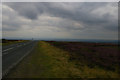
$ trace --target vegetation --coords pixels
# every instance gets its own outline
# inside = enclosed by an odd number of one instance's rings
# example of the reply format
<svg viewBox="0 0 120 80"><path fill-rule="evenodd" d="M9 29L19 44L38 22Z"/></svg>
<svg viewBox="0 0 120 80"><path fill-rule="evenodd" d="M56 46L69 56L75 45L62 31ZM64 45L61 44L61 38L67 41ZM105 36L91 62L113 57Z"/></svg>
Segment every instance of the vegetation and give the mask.
<svg viewBox="0 0 120 80"><path fill-rule="evenodd" d="M93 68L97 66L101 68L107 69L113 71L117 70L116 71L120 70L118 68L118 63L120 63L118 48L118 45L114 44L97 43L90 43L84 42L86 43L80 42L48 42L53 45L54 45L54 46L62 49L69 52L70 54L71 52L70 57L71 57L70 60L73 61L75 60L79 65L79 62L83 62L83 63L88 65L89 67Z"/></svg>
<svg viewBox="0 0 120 80"><path fill-rule="evenodd" d="M95 54L96 51L94 51L90 48L82 48L80 45L84 45L84 42L83 44L79 44L80 47L79 50L75 50L76 48L75 46L79 43L71 43L53 42L49 42L39 41L34 50L31 52L29 56L28 56L13 69L6 77L9 78L118 78L119 76L119 72L117 71L117 67L115 68L111 67L111 65L109 64L106 65L110 65L110 69L107 69L108 66L106 67L102 65L102 66L98 65L103 63L99 63L100 62L100 60L99 57L101 57L99 53L97 53ZM99 60L99 61L95 62L92 62L94 59ZM86 53L85 55L83 54L87 49L88 54ZM81 50L82 51L84 52L82 54ZM90 56L90 55L94 55L95 56ZM103 62L104 62L104 57L103 60L102 58ZM89 53L92 52L94 53ZM108 55L107 57L109 57ZM115 65L117 65L116 63ZM114 55L113 56L114 58Z"/></svg>
<svg viewBox="0 0 120 80"><path fill-rule="evenodd" d="M24 42L28 40L12 40L2 39L1 43L2 42L1 44L0 42L0 46L1 45L5 46L3 45L9 45L21 42Z"/></svg>

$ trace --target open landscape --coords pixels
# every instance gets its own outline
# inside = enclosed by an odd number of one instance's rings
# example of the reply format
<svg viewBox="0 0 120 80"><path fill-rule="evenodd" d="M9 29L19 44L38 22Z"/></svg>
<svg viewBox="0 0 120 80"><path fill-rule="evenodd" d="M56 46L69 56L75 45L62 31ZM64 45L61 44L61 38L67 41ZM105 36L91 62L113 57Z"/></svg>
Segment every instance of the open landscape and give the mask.
<svg viewBox="0 0 120 80"><path fill-rule="evenodd" d="M119 51L120 47L118 35L118 18L119 6L118 2L95 2L101 0L97 0L94 2L89 2L90 0L79 0L83 2L67 2L68 0L57 2L34 2L34 0L29 1L31 2L3 2L1 6L2 14L2 26L1 33L2 31L2 36L0 40L0 46L1 46L0 50L1 52L0 57L2 66L0 66L0 75L4 79L31 79L38 78L36 79L56 78L60 78L64 79L69 78L69 79L78 78L82 78L86 80L88 78L100 78L104 79L109 78L120 78L120 56Z"/></svg>
<svg viewBox="0 0 120 80"><path fill-rule="evenodd" d="M7 78L119 78L119 73L120 73L119 69L119 65L120 59L118 59L119 54L118 53L118 46L115 44L96 43L77 42L65 42L47 41L39 41L32 52L11 71L10 74L7 75Z"/></svg>

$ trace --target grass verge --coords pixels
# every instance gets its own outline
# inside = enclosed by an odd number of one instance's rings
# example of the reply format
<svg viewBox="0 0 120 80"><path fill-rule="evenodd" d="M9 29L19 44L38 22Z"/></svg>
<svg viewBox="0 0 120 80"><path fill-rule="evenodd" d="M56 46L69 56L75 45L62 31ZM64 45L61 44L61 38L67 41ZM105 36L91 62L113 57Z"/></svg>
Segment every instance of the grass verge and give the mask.
<svg viewBox="0 0 120 80"><path fill-rule="evenodd" d="M21 41L9 41L6 43L2 43L1 41L0 45L5 46L18 43L25 42L27 42L27 40L23 40Z"/></svg>
<svg viewBox="0 0 120 80"><path fill-rule="evenodd" d="M115 78L119 77L119 74L115 72L105 70L98 67L93 68L89 68L88 66L82 64L80 67L80 64L78 69L78 65L75 64L75 62L69 61L70 55L69 57L69 53L53 46L46 42L40 41L36 46L34 50L31 52L29 56L28 56L13 69L6 77L9 78L100 78L98 77L105 78L111 78L109 77Z"/></svg>

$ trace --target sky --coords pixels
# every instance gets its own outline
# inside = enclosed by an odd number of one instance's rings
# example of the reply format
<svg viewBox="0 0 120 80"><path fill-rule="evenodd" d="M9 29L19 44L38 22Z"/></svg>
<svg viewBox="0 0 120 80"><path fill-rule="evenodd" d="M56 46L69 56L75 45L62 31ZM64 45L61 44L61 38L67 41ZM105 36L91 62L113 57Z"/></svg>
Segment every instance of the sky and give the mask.
<svg viewBox="0 0 120 80"><path fill-rule="evenodd" d="M118 38L118 6L117 2L4 2L2 5L2 37L4 38L8 38L31 39L31 38L38 39L96 39L113 40L117 40Z"/></svg>

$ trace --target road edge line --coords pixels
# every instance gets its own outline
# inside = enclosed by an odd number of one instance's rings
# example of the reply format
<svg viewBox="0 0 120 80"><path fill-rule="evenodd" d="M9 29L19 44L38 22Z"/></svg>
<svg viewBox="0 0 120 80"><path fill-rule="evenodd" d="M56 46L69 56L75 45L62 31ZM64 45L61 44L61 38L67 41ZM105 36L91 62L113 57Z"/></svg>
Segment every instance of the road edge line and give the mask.
<svg viewBox="0 0 120 80"><path fill-rule="evenodd" d="M26 57L33 49L36 44L36 42L30 51L29 51L22 57L16 62L14 63L6 70L4 71L6 72L2 73L2 79L8 74L10 70L14 68L18 63L24 59L24 57Z"/></svg>

